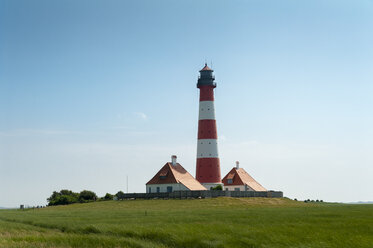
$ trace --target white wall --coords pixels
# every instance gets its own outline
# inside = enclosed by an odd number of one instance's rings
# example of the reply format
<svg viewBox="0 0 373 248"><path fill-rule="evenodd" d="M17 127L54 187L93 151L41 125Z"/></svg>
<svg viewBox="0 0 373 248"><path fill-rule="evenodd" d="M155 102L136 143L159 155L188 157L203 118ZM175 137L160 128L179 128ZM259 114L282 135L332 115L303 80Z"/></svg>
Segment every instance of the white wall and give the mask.
<svg viewBox="0 0 373 248"><path fill-rule="evenodd" d="M235 191L235 188L239 188L241 192L242 191L255 191L253 190L249 187L248 186L246 187L243 185L230 185L228 186L224 186L224 190L227 190L228 188L228 191Z"/></svg>
<svg viewBox="0 0 373 248"><path fill-rule="evenodd" d="M197 148L197 158L210 158L212 157L217 159L218 155L217 140L215 139L198 139Z"/></svg>
<svg viewBox="0 0 373 248"><path fill-rule="evenodd" d="M217 185L221 185L223 188L224 191L224 187L223 183L202 183L203 186L208 190L210 190L211 187L216 187Z"/></svg>
<svg viewBox="0 0 373 248"><path fill-rule="evenodd" d="M152 184L146 185L146 193L149 193L149 188L151 188L151 193L156 193L157 191L157 187L160 187L160 192L167 192L167 187L170 186L172 187L172 191L181 191L190 190L182 184L180 183L177 184Z"/></svg>
<svg viewBox="0 0 373 248"><path fill-rule="evenodd" d="M215 120L215 114L214 105L214 101L200 101L199 106L199 120L203 120L207 119L211 120Z"/></svg>

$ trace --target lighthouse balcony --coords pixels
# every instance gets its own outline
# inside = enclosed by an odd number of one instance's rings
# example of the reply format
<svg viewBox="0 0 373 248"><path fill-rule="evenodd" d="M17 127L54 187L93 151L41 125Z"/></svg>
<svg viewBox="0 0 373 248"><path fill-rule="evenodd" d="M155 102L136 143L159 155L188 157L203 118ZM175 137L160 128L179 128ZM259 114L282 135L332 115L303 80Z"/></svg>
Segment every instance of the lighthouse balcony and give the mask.
<svg viewBox="0 0 373 248"><path fill-rule="evenodd" d="M196 84L197 88L198 88L202 86L213 86L211 87L216 88L217 84L214 82L200 82Z"/></svg>
<svg viewBox="0 0 373 248"><path fill-rule="evenodd" d="M198 76L198 79L208 79L215 80L215 76L213 75L209 75L207 76Z"/></svg>

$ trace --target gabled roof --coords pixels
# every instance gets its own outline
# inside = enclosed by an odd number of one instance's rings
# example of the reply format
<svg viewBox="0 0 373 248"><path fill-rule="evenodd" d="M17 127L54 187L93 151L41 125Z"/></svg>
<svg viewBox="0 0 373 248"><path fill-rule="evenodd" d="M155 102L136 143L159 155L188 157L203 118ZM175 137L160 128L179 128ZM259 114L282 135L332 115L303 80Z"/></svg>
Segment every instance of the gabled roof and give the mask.
<svg viewBox="0 0 373 248"><path fill-rule="evenodd" d="M268 191L252 177L242 168L237 169L237 167L233 168L232 169L222 180L225 186L236 185L246 185L255 191ZM228 179L232 179L233 180L231 184L228 184Z"/></svg>
<svg viewBox="0 0 373 248"><path fill-rule="evenodd" d="M146 183L146 185L151 184L161 184L180 183L182 184L190 190L206 190L206 188L201 184L189 173L178 163L174 166L169 162L167 162L150 181ZM161 175L162 177L164 179L161 179Z"/></svg>

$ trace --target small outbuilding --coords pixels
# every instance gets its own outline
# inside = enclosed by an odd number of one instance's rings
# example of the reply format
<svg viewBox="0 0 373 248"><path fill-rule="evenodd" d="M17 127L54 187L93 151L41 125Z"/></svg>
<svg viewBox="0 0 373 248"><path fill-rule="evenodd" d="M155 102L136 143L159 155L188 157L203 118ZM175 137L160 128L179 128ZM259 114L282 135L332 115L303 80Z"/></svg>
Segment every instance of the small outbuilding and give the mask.
<svg viewBox="0 0 373 248"><path fill-rule="evenodd" d="M171 158L172 160L171 162L167 162L158 172L146 185L146 193L155 193L166 192L194 190L206 190L206 188L200 183L189 173L178 163L176 161L177 158L174 154Z"/></svg>
<svg viewBox="0 0 373 248"><path fill-rule="evenodd" d="M265 188L252 177L242 168L239 167L239 163L237 160L236 165L236 167L232 168L232 169L222 180L224 187L225 190L234 191L268 191Z"/></svg>

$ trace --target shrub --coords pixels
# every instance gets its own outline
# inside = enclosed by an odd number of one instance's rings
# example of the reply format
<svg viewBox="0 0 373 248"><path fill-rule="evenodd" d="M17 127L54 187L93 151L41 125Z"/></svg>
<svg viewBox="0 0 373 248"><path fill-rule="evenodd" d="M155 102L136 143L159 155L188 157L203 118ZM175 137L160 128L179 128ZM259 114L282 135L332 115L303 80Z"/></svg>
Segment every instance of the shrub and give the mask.
<svg viewBox="0 0 373 248"><path fill-rule="evenodd" d="M118 200L124 199L125 194L121 191L117 192L115 196L119 199Z"/></svg>
<svg viewBox="0 0 373 248"><path fill-rule="evenodd" d="M58 205L65 205L74 203L83 202L93 201L97 199L97 195L93 192L92 191L84 190L83 191L79 193L73 192L69 190L64 189L59 192L54 191L51 196L47 198L48 204L49 206Z"/></svg>
<svg viewBox="0 0 373 248"><path fill-rule="evenodd" d="M222 188L223 190L222 185L218 185L210 189L213 190L220 190L221 192Z"/></svg>
<svg viewBox="0 0 373 248"><path fill-rule="evenodd" d="M93 192L88 190L84 190L80 192L79 196L79 200L80 202L95 201L97 199L97 195Z"/></svg>
<svg viewBox="0 0 373 248"><path fill-rule="evenodd" d="M65 205L69 204L76 203L78 202L79 194L77 193L75 193L69 190L62 190L59 192L54 191L51 196L47 199L48 203L49 206L58 205Z"/></svg>
<svg viewBox="0 0 373 248"><path fill-rule="evenodd" d="M109 194L111 193L106 193L105 197L104 195L104 200L113 200L113 195Z"/></svg>

